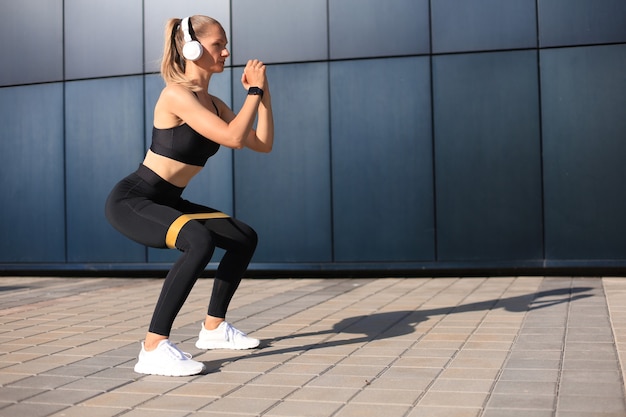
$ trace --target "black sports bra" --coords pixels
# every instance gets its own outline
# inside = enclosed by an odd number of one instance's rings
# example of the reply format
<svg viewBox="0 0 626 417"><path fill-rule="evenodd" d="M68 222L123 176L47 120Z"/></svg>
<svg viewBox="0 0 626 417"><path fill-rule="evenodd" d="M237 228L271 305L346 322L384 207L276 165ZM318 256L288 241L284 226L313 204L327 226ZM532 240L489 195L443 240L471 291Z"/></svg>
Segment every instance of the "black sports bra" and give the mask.
<svg viewBox="0 0 626 417"><path fill-rule="evenodd" d="M150 150L155 153L190 165L199 166L204 166L209 158L219 150L220 145L201 135L185 123L172 128L160 129L153 127ZM217 112L217 106L214 105Z"/></svg>

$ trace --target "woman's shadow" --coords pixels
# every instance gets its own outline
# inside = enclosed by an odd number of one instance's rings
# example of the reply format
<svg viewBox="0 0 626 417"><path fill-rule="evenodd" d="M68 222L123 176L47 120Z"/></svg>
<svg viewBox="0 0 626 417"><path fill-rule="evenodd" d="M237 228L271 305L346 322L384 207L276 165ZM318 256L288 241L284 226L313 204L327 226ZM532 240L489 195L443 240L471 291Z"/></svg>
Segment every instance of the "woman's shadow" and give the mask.
<svg viewBox="0 0 626 417"><path fill-rule="evenodd" d="M549 290L525 295L507 298L502 298L456 306L422 310L412 310L377 313L346 318L334 324L331 329L320 331L294 334L269 340L263 340L259 348L252 353L225 360L204 362L208 372L217 372L226 361L230 362L244 358L251 358L292 353L300 353L310 350L364 343L379 339L391 338L414 333L417 325L433 316L448 315L468 312L483 311L501 309L512 312L526 312L545 308L594 296L589 292L594 289L590 287L576 287ZM321 338L320 342L274 348L273 344L286 340L300 338ZM345 337L346 334L360 336L352 337Z"/></svg>

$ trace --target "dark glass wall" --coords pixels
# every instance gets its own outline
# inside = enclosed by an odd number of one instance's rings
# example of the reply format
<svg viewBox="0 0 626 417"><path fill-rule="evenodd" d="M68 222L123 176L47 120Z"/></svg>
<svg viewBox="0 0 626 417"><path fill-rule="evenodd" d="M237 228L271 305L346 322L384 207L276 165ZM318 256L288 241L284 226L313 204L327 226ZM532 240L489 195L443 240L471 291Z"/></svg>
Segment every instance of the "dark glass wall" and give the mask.
<svg viewBox="0 0 626 417"><path fill-rule="evenodd" d="M229 37L231 54L226 71L212 78L210 90L238 110L245 96L239 80L244 63L254 56L267 62L276 119L276 145L270 155L222 148L184 192L187 198L235 215L256 228L261 238L251 269L314 270L470 269L626 266L626 198L622 190L626 175L626 116L626 3L622 0L266 0L165 1L117 0L83 2L76 0L26 0L0 5L4 23L0 28L0 122L3 128L0 143L0 232L0 270L59 269L91 270L164 269L177 257L176 251L147 249L125 239L105 221L102 206L112 185L139 165L150 140L152 109L163 83L158 73L165 19L193 14L208 14L221 21Z"/></svg>

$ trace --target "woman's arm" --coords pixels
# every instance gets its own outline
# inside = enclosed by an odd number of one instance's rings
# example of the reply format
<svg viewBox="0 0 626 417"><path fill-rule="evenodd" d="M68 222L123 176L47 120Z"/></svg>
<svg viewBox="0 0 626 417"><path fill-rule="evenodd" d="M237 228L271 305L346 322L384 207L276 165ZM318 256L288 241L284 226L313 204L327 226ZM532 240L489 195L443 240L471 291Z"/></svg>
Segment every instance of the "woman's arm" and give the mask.
<svg viewBox="0 0 626 417"><path fill-rule="evenodd" d="M271 103L271 98L269 92L269 87L264 92L263 98L258 109L258 118L256 131L252 130L246 139L246 143L245 146L257 152L271 152L273 146L274 132L274 125L272 108Z"/></svg>
<svg viewBox="0 0 626 417"><path fill-rule="evenodd" d="M257 130L251 129L245 141L245 146L257 152L270 152L273 146L274 130L273 114L271 104L271 98L267 76L265 70L265 66L261 63L263 67L263 79L261 84L255 84L244 70L241 81L243 86L247 91L251 87L259 87L263 91L261 102L258 108Z"/></svg>
<svg viewBox="0 0 626 417"><path fill-rule="evenodd" d="M167 85L163 91L155 108L155 127L170 127L182 121L186 123L197 132L217 143L231 148L240 149L247 145L252 131L253 124L257 116L262 98L257 95L247 95L240 112L235 115L231 110L220 112L221 118L210 111L202 105L192 92L179 85ZM257 60L250 61L244 70L245 80L254 84L265 87L265 66ZM222 101L219 106L221 110L228 109Z"/></svg>
<svg viewBox="0 0 626 417"><path fill-rule="evenodd" d="M256 130L250 127L249 132L244 141L244 146L254 151L267 153L271 151L273 147L274 131L274 125L272 108L271 103L271 98L269 90L269 85L266 78L262 84L263 95L257 110L257 117L258 117ZM218 105L222 119L229 123L239 116L234 113L225 103L217 98L214 98ZM246 81L245 75L241 77L244 88L248 89L252 86ZM260 97L258 96L247 96L247 100L251 97Z"/></svg>
<svg viewBox="0 0 626 417"><path fill-rule="evenodd" d="M222 119L204 107L192 93L182 86L174 85L165 87L155 109L155 127L170 127L177 124L181 121L187 124L201 135L221 145L232 148L239 149L244 147L256 116L260 98L256 96L248 96L245 101L239 113L231 118ZM158 122L163 119L157 116L160 107L167 109L166 111L172 115L172 120L167 122L160 126Z"/></svg>
<svg viewBox="0 0 626 417"><path fill-rule="evenodd" d="M271 151L273 146L274 130L273 116L270 97L266 97L264 92L264 96L258 108L258 118L256 130L251 128L244 141L244 146L254 151L267 153ZM220 115L224 121L228 123L238 116L222 101L218 97L213 97L219 109Z"/></svg>

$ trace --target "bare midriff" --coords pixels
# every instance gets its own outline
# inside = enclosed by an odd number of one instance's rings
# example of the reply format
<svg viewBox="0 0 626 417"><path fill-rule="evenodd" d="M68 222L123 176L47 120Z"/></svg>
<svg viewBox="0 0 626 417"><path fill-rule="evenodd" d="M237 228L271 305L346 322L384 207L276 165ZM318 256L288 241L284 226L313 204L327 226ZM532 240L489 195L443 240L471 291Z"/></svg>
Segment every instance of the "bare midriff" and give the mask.
<svg viewBox="0 0 626 417"><path fill-rule="evenodd" d="M192 178L201 171L203 167L183 163L155 153L148 149L148 151L145 158L143 164L154 172L168 182L178 187L186 187Z"/></svg>

